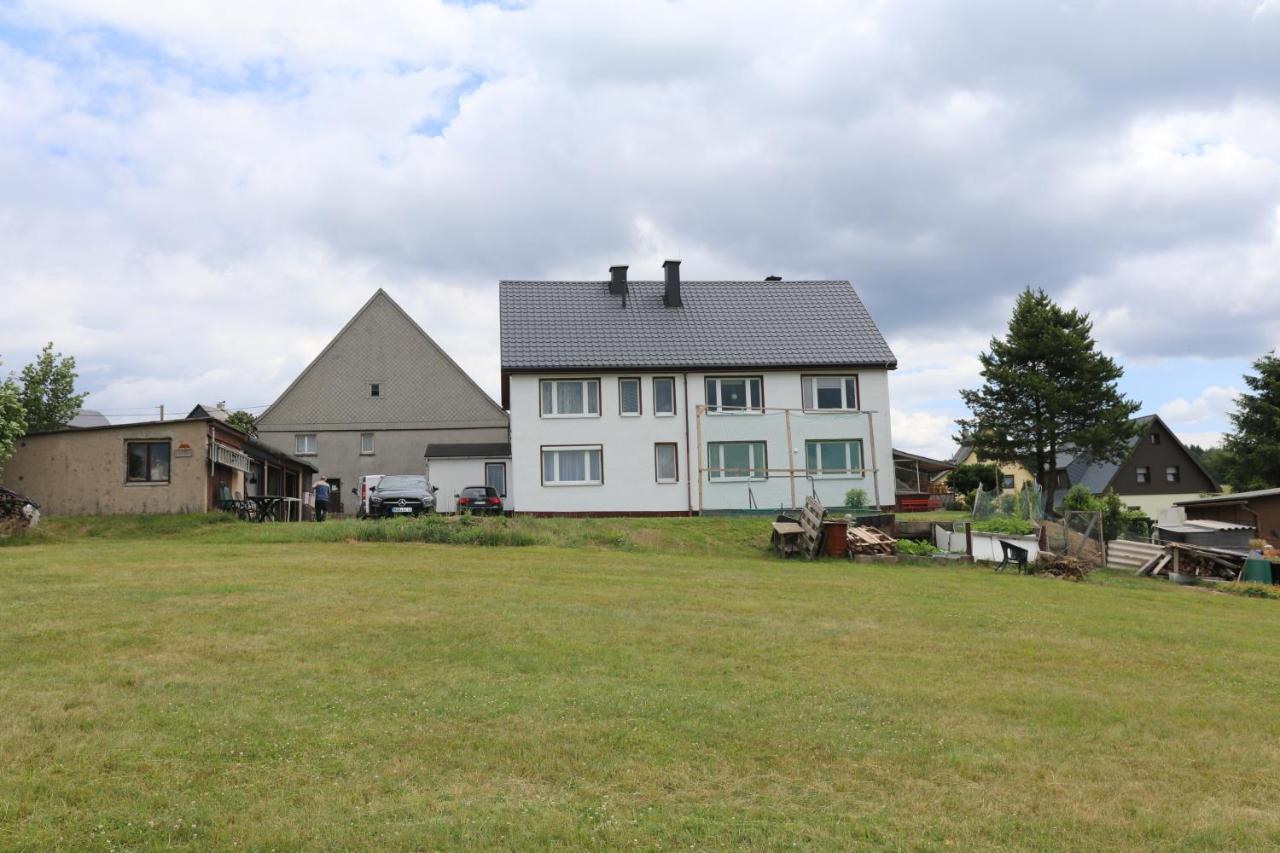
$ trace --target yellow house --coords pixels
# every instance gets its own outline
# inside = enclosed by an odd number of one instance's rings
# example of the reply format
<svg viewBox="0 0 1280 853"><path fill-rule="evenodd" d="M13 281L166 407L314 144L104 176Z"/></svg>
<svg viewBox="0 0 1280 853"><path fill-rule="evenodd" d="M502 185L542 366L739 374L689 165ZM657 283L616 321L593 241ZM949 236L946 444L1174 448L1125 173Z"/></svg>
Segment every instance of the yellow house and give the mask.
<svg viewBox="0 0 1280 853"><path fill-rule="evenodd" d="M1029 469L1018 463L1006 463L998 465L1002 475L1001 492L1009 492L1021 490L1026 484L1035 482L1035 477ZM984 462L970 445L961 445L951 461L956 465L979 464Z"/></svg>

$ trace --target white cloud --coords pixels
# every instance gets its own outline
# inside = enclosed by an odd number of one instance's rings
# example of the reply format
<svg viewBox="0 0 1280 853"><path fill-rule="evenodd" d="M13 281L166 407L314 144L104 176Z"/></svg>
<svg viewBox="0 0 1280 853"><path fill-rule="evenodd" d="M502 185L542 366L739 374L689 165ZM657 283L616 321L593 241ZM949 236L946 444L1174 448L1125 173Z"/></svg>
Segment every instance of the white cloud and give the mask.
<svg viewBox="0 0 1280 853"><path fill-rule="evenodd" d="M50 339L77 356L96 405L119 408L213 400L268 402L379 285L386 288L494 394L497 380L496 280L501 277L603 277L609 263L630 262L638 275L667 255L683 255L688 277L850 277L890 337L902 363L893 380L897 436L942 455L960 388L977 384L976 352L1003 326L1014 292L1035 284L1093 311L1104 345L1128 358L1201 354L1248 358L1279 341L1280 90L1280 17L1248 4L1146 1L1119 7L996 2L899 4L717 0L695 4L551 0L515 10L440 2L209 4L48 0L0 8L0 340L10 366Z"/></svg>
<svg viewBox="0 0 1280 853"><path fill-rule="evenodd" d="M1235 410L1235 401L1241 392L1234 387L1212 386L1204 389L1193 401L1178 397L1162 405L1158 411L1161 417L1180 433L1179 426L1194 426L1211 420L1219 422L1225 421L1227 414Z"/></svg>

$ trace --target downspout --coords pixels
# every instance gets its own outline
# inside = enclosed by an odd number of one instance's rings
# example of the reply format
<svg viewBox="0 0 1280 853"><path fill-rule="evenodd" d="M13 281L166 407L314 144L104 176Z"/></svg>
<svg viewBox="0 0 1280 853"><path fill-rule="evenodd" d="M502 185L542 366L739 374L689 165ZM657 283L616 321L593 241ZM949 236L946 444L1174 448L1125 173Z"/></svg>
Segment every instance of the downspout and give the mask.
<svg viewBox="0 0 1280 853"><path fill-rule="evenodd" d="M209 462L209 481L206 490L206 512L210 512L211 494L210 490L215 488L216 466L214 455L214 448L216 441L216 434L212 421L208 425L207 447L206 452Z"/></svg>
<svg viewBox="0 0 1280 853"><path fill-rule="evenodd" d="M693 472L691 460L688 395L687 380L687 370L682 375L682 382L684 406L684 421L686 457L687 516L693 517L692 489Z"/></svg>

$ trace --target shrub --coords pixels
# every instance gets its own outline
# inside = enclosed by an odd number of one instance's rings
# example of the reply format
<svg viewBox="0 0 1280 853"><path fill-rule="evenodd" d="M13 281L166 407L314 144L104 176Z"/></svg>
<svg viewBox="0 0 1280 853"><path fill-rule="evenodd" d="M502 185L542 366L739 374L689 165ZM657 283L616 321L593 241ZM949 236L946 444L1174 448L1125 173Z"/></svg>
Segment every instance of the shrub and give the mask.
<svg viewBox="0 0 1280 853"><path fill-rule="evenodd" d="M1031 522L1027 520L1009 516L995 516L986 520L974 523L972 529L976 532L984 532L1008 535L1028 535L1035 532L1036 526Z"/></svg>
<svg viewBox="0 0 1280 853"><path fill-rule="evenodd" d="M923 540L901 539L897 543L897 554L905 556L929 556L940 552L930 542Z"/></svg>
<svg viewBox="0 0 1280 853"><path fill-rule="evenodd" d="M867 493L864 489L858 488L854 488L847 491L845 497L845 506L856 509L865 509L869 508L869 501Z"/></svg>
<svg viewBox="0 0 1280 853"><path fill-rule="evenodd" d="M995 464L989 463L982 464L967 464L961 465L952 470L948 476L948 483L954 491L960 494L970 494L980 487L988 491L995 490L999 485L1001 478L999 467Z"/></svg>

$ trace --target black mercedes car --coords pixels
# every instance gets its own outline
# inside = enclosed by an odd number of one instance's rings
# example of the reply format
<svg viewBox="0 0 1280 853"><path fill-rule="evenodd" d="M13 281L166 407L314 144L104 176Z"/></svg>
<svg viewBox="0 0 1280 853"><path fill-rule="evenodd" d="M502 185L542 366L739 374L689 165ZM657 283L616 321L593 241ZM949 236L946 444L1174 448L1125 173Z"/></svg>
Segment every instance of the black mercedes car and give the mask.
<svg viewBox="0 0 1280 853"><path fill-rule="evenodd" d="M369 515L376 518L408 515L413 516L435 512L435 488L429 485L426 477L421 475L388 475L381 478L374 488L369 500Z"/></svg>

